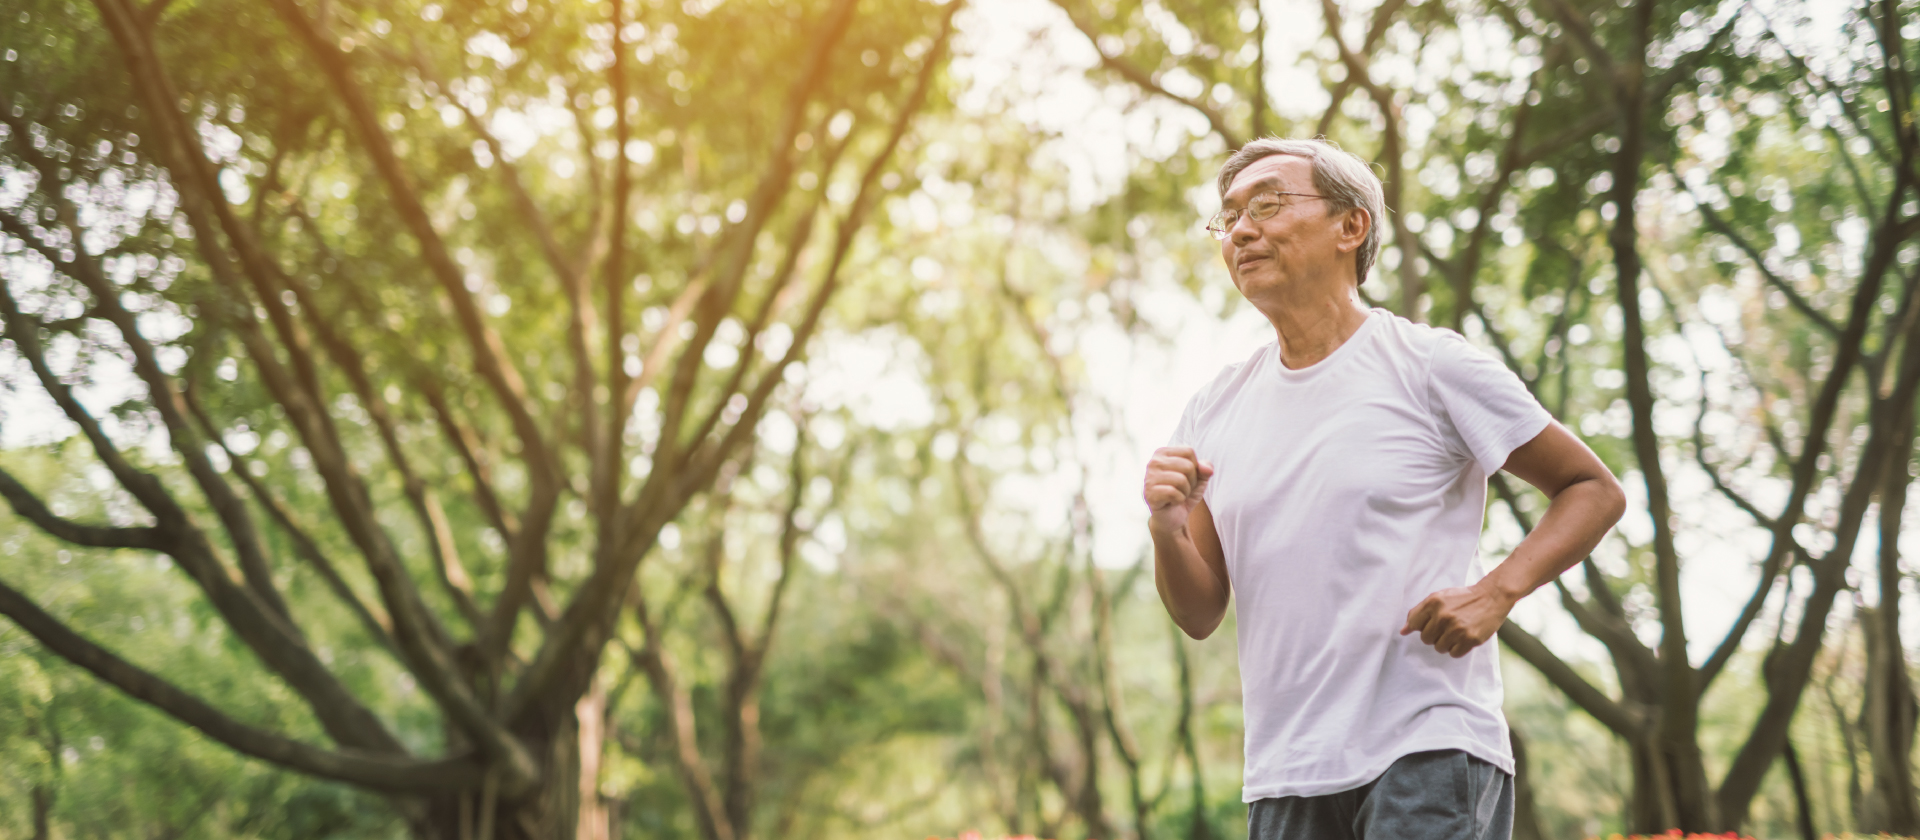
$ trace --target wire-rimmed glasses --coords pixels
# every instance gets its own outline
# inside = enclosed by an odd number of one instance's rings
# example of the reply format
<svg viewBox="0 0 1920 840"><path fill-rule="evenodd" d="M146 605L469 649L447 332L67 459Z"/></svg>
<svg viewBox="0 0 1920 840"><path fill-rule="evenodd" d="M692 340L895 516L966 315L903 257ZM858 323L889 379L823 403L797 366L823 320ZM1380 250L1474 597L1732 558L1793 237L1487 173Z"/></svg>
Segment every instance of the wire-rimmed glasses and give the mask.
<svg viewBox="0 0 1920 840"><path fill-rule="evenodd" d="M1278 191L1265 191L1255 195L1248 203L1245 209L1222 209L1208 221L1207 230L1215 240L1224 240L1243 212L1254 222L1264 221L1286 207L1298 202L1288 201L1283 197L1296 197L1302 200L1324 198L1320 195Z"/></svg>

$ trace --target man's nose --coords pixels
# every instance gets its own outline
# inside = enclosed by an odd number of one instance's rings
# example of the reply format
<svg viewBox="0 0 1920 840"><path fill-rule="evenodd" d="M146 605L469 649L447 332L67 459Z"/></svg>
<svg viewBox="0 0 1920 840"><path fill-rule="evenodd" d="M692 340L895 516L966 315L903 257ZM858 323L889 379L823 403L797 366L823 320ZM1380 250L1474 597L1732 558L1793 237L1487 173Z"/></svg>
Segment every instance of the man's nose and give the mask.
<svg viewBox="0 0 1920 840"><path fill-rule="evenodd" d="M1257 223L1251 220L1248 214L1242 213L1235 220L1228 232L1230 241L1237 247L1243 246L1259 236Z"/></svg>

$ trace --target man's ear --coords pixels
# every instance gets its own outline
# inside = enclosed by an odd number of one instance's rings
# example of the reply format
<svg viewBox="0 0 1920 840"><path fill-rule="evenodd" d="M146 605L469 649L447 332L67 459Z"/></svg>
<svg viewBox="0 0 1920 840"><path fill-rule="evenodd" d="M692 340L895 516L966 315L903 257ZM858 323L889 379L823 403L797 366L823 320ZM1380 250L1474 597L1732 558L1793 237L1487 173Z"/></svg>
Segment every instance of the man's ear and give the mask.
<svg viewBox="0 0 1920 840"><path fill-rule="evenodd" d="M1351 252L1357 250L1364 242L1373 224L1370 214L1367 210L1357 207L1348 209L1341 214L1336 247L1342 252Z"/></svg>

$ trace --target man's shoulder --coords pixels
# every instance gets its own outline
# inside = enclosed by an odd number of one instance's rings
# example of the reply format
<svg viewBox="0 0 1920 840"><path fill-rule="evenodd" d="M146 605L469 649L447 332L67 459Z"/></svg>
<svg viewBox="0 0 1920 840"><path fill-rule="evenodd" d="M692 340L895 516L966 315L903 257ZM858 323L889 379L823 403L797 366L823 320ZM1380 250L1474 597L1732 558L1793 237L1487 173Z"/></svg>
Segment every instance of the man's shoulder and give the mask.
<svg viewBox="0 0 1920 840"><path fill-rule="evenodd" d="M1428 357L1444 348L1448 350L1471 349L1471 342L1458 331L1442 326L1418 322L1382 309L1381 316L1390 333L1399 343L1416 352L1423 357Z"/></svg>
<svg viewBox="0 0 1920 840"><path fill-rule="evenodd" d="M1193 393L1189 401L1189 409L1204 409L1229 399L1255 380L1256 371L1262 366L1267 355L1275 351L1277 344L1268 341L1257 348L1244 359L1223 365L1213 377Z"/></svg>
<svg viewBox="0 0 1920 840"><path fill-rule="evenodd" d="M1275 351L1276 345L1270 342L1254 350L1247 358L1223 366L1213 377L1191 394L1186 403L1175 440L1185 445L1197 445L1198 441L1235 400L1258 382L1264 355Z"/></svg>
<svg viewBox="0 0 1920 840"><path fill-rule="evenodd" d="M1397 349L1394 355L1399 357L1397 367L1407 372L1410 381L1431 383L1434 378L1448 378L1488 363L1501 364L1459 331L1445 327L1416 322L1388 312L1385 318L1392 340L1384 343Z"/></svg>

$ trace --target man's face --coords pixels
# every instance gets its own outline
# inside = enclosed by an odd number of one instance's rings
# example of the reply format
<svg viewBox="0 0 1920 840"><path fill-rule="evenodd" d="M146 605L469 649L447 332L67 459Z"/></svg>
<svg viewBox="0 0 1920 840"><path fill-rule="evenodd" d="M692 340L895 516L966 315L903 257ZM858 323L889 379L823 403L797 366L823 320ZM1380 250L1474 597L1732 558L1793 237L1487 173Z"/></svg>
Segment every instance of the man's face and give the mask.
<svg viewBox="0 0 1920 840"><path fill-rule="evenodd" d="M1342 248L1343 240L1350 239L1348 213L1329 214L1326 199L1282 195L1285 206L1266 220L1255 221L1243 212L1221 241L1222 256L1239 291L1256 305L1267 294L1303 284L1352 283L1353 248ZM1308 159L1290 155L1272 155L1259 159L1237 174L1223 201L1223 208L1243 210L1254 197L1268 191L1317 195L1312 178L1312 164Z"/></svg>

